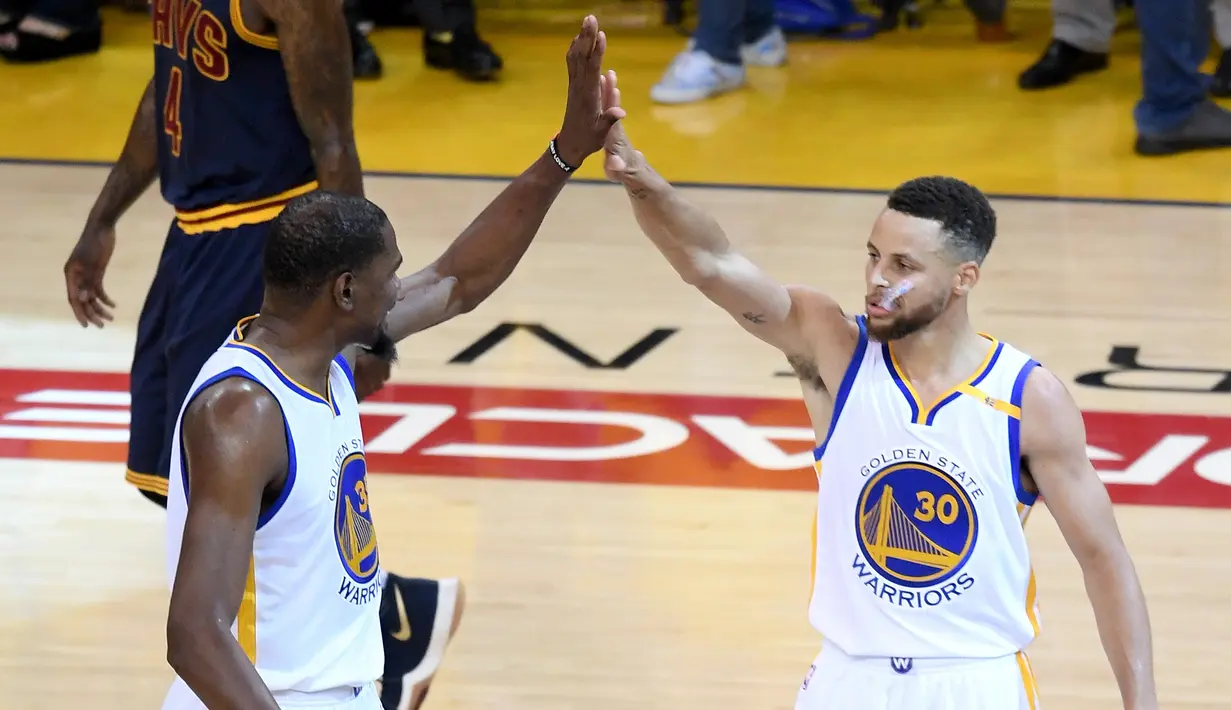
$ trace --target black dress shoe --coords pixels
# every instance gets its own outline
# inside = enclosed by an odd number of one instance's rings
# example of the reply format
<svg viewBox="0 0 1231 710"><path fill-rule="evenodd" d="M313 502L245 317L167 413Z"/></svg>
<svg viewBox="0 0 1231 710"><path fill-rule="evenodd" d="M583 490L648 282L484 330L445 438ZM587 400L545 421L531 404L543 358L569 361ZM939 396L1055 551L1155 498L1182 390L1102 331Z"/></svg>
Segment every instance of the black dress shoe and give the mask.
<svg viewBox="0 0 1231 710"><path fill-rule="evenodd" d="M429 66L439 69L452 69L465 78L476 81L493 80L503 67L503 59L497 55L489 44L481 39L473 27L463 27L451 33L436 33L424 32L424 49L425 61Z"/></svg>
<svg viewBox="0 0 1231 710"><path fill-rule="evenodd" d="M372 44L362 32L356 30L352 31L353 75L355 79L379 79L383 74L383 63Z"/></svg>
<svg viewBox="0 0 1231 710"><path fill-rule="evenodd" d="M1223 51L1216 69L1212 77L1209 91L1212 96L1223 98L1231 97L1231 49Z"/></svg>
<svg viewBox="0 0 1231 710"><path fill-rule="evenodd" d="M383 64L374 47L360 27L361 18L357 2L344 2L344 13L351 44L352 53L353 75L355 79L376 79L381 77L383 73Z"/></svg>
<svg viewBox="0 0 1231 710"><path fill-rule="evenodd" d="M1088 52L1060 40L1052 40L1041 58L1018 77L1018 86L1024 90L1035 90L1054 87L1069 83L1080 74L1102 70L1108 66L1108 54Z"/></svg>
<svg viewBox="0 0 1231 710"><path fill-rule="evenodd" d="M1199 104L1190 118L1178 127L1165 132L1145 134L1139 133L1135 147L1137 154L1145 156L1160 156L1205 149L1231 147L1231 113L1211 101L1207 100Z"/></svg>
<svg viewBox="0 0 1231 710"><path fill-rule="evenodd" d="M7 61L14 63L32 63L53 61L73 56L98 52L101 46L102 29L100 25L94 27L73 29L63 39L55 39L39 34L22 31L14 27L11 31L16 34L17 44L16 49L0 49L0 55Z"/></svg>

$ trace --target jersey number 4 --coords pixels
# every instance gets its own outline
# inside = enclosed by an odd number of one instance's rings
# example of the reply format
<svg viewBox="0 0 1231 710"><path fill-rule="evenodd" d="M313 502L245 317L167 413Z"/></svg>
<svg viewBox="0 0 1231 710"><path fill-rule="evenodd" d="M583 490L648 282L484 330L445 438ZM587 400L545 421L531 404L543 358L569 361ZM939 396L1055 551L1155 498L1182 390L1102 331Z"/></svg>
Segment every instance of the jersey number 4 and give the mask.
<svg viewBox="0 0 1231 710"><path fill-rule="evenodd" d="M171 152L173 156L179 157L181 152L182 136L183 131L180 119L180 113L183 79L182 70L178 67L171 67L163 111L164 132L171 137Z"/></svg>

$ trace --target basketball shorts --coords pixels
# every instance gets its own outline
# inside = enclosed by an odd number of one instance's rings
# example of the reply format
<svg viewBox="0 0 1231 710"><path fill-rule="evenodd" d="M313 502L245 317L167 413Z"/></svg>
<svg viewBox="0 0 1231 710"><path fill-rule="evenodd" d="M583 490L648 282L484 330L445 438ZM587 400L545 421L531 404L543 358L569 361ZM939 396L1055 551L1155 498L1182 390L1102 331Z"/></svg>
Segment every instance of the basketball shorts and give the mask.
<svg viewBox="0 0 1231 710"><path fill-rule="evenodd" d="M269 222L188 235L173 221L166 238L156 271L139 318L136 344L130 377L131 417L126 479L153 501L165 507L170 464L171 436L182 404L205 361L224 343L239 320L259 311L263 296L262 262Z"/></svg>
<svg viewBox="0 0 1231 710"><path fill-rule="evenodd" d="M851 657L830 643L826 642L810 668L797 695L795 710L1040 710L1033 673L1025 653L989 659L920 659Z"/></svg>
<svg viewBox="0 0 1231 710"><path fill-rule="evenodd" d="M339 688L313 693L302 693L290 691L273 693L274 698L281 710L382 710L374 685L370 684L359 688ZM177 677L170 688L162 706L162 710L206 710L206 707L183 681Z"/></svg>

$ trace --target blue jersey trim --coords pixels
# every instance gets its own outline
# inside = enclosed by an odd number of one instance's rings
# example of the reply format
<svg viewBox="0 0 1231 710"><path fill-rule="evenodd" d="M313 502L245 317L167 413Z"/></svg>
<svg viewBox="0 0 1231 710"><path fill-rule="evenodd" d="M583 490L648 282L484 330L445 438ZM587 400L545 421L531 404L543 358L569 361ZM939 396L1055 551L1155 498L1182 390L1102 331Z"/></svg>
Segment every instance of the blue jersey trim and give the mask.
<svg viewBox="0 0 1231 710"><path fill-rule="evenodd" d="M354 374L349 363L343 354L339 354L334 358L334 362L340 367L345 375L347 380L351 386L352 392L355 390L355 381Z"/></svg>
<svg viewBox="0 0 1231 710"><path fill-rule="evenodd" d="M258 379L253 374L241 367L234 366L209 378L191 393L185 402L183 410L185 412L198 395L208 388L223 380L237 377L252 381L267 391L278 405L283 419L288 459L287 478L278 496L268 509L259 515L256 529L259 530L272 520L288 498L296 479L297 469L297 462L294 443L288 420L277 397ZM186 502L189 494L188 468L184 446L182 420L182 416L179 433L181 468L181 478Z"/></svg>
<svg viewBox="0 0 1231 710"><path fill-rule="evenodd" d="M1021 457L1020 436L1021 418L1009 416L1007 424L1008 428L1008 446L1013 484L1018 502L1027 506L1033 505L1039 497L1025 490L1021 480ZM1020 412L1025 385L1031 371L1040 364L1032 358L1024 365L1016 376L1011 395L1011 404L1018 407Z"/></svg>
<svg viewBox="0 0 1231 710"><path fill-rule="evenodd" d="M828 429L825 440L813 450L814 460L821 461L828 444L831 440L839 419L857 375L868 345L869 339L866 324L865 316L860 315L855 318L859 332L858 341L838 391L834 397L834 404Z"/></svg>

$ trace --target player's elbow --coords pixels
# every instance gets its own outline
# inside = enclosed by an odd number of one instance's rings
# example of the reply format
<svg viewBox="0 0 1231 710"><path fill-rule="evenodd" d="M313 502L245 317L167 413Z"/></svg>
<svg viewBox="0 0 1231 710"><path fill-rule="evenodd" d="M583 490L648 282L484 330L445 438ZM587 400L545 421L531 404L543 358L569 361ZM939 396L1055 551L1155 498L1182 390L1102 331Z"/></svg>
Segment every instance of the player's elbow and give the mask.
<svg viewBox="0 0 1231 710"><path fill-rule="evenodd" d="M318 166L326 170L330 167L346 163L358 157L353 136L346 134L337 127L328 127L314 132L311 141L311 148L314 160Z"/></svg>
<svg viewBox="0 0 1231 710"><path fill-rule="evenodd" d="M192 678L200 663L202 651L210 646L210 634L218 624L211 624L205 615L197 613L173 605L169 612L166 630L167 652L167 663L178 675L186 680Z"/></svg>
<svg viewBox="0 0 1231 710"><path fill-rule="evenodd" d="M703 253L687 255L673 261L677 272L684 282L704 292L718 286L722 282L723 272L716 260L711 255Z"/></svg>
<svg viewBox="0 0 1231 710"><path fill-rule="evenodd" d="M198 635L199 630L198 625L188 621L183 613L177 613L173 610L168 616L166 631L167 653L166 659L169 666L181 677L190 676L195 654L196 645L194 641Z"/></svg>
<svg viewBox="0 0 1231 710"><path fill-rule="evenodd" d="M1107 534L1095 537L1073 546L1073 553L1086 579L1097 584L1107 583L1122 575L1133 573L1133 564L1126 546L1118 534Z"/></svg>

